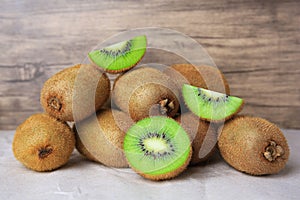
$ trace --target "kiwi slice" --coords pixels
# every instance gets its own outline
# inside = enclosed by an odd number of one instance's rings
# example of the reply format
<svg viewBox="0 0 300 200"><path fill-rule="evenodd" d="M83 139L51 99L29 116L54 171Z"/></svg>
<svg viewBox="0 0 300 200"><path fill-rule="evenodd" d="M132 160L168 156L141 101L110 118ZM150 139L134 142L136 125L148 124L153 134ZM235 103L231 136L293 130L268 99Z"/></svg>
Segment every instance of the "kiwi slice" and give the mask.
<svg viewBox="0 0 300 200"><path fill-rule="evenodd" d="M134 122L150 116L159 115L163 115L167 116L172 117L176 114L179 108L179 101L177 97L179 96L179 92L174 83L167 75L160 71L160 70L148 67L143 67L127 72L121 76L119 76L115 82L114 87L112 94L112 99L116 106L125 112L129 113Z"/></svg>
<svg viewBox="0 0 300 200"><path fill-rule="evenodd" d="M222 156L227 163L238 170L253 175L264 175L277 173L285 167L289 157L289 149L287 141L280 129L274 124L262 118L246 116L238 116L226 122L224 127L220 127L219 132L218 146Z"/></svg>
<svg viewBox="0 0 300 200"><path fill-rule="evenodd" d="M65 123L58 120L48 115L48 114L41 113L32 115L21 124L17 127L16 132L14 136L12 147L15 158L25 165L28 168L37 171L51 171L60 167L67 163L72 152L73 152L75 144L75 139L74 134L70 127Z"/></svg>
<svg viewBox="0 0 300 200"><path fill-rule="evenodd" d="M40 101L42 106L47 113L52 116L63 121L74 121L76 116L76 122L84 119L102 107L108 99L110 95L110 81L106 74L96 69L92 65L82 64L78 64L67 68L54 75L45 82L40 95ZM96 88L90 87L96 84Z"/></svg>
<svg viewBox="0 0 300 200"><path fill-rule="evenodd" d="M145 178L153 180L163 180L172 178L184 171L189 163L191 156L192 150L189 137L183 128L174 120L170 118L161 116L154 116L139 121L131 127L127 132L124 141L124 147L125 155L132 169Z"/></svg>
<svg viewBox="0 0 300 200"><path fill-rule="evenodd" d="M193 113L199 117L204 120L211 121L215 121L215 122L229 119L235 114L239 112L242 108L244 103L243 99L233 96L229 96L225 94L201 88L186 84L184 84L182 89L182 93L184 101L187 106Z"/></svg>
<svg viewBox="0 0 300 200"><path fill-rule="evenodd" d="M186 112L188 113L184 113L174 119L183 127L183 128L188 134L192 142L193 153L191 158L190 165L196 165L200 163L203 163L211 158L216 151L217 147L217 129L215 125L213 124L200 119L192 113L190 112Z"/></svg>
<svg viewBox="0 0 300 200"><path fill-rule="evenodd" d="M98 162L110 167L129 167L125 157L123 150L123 144L124 136L132 123L129 119L131 118L127 114L121 111L117 110L109 109L104 110L99 110L96 115L88 118L75 124L76 130L75 132L77 140L76 143L76 147L79 152L90 160Z"/></svg>
<svg viewBox="0 0 300 200"><path fill-rule="evenodd" d="M144 55L146 51L147 44L147 40L145 35L141 35L143 36L138 36L128 40L118 43L109 46L99 50L95 50L88 53L88 56L92 63L93 63L102 69L110 73L117 73L126 71L130 69L136 65L140 61Z"/></svg>

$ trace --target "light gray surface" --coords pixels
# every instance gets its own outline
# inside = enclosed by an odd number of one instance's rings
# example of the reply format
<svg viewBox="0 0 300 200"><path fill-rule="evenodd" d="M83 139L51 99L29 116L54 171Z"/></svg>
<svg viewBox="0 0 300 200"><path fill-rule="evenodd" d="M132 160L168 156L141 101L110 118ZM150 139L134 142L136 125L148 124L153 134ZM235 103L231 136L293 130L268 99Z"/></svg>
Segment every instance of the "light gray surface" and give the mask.
<svg viewBox="0 0 300 200"><path fill-rule="evenodd" d="M105 167L99 164L93 163L86 160L75 151L67 165L60 169L49 173L40 173L29 170L14 159L11 148L14 131L0 131L0 199L3 200L14 199L12 200L23 199L33 200L38 199L80 199L84 200L97 199L184 199L192 200L207 199L265 199L270 199L274 200L279 199L299 199L300 195L300 153L300 131L290 130L284 130L290 146L291 152L290 159L285 169L276 175L257 177L250 176L239 172L228 166L218 155L209 163L203 166L191 167L181 175L173 180L160 182L154 182L146 180L135 174L129 169L114 169Z"/></svg>

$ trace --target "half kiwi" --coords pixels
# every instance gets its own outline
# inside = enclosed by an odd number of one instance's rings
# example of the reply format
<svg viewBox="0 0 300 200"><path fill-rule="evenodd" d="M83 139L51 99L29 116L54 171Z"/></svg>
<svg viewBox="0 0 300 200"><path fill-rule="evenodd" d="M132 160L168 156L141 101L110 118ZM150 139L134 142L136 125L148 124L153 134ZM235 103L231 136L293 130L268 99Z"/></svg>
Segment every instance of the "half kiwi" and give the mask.
<svg viewBox="0 0 300 200"><path fill-rule="evenodd" d="M199 117L204 120L211 121L215 121L215 122L229 119L241 110L244 104L244 100L240 98L209 90L203 88L199 88L188 84L184 84L182 89L182 93L184 101L187 106L193 113Z"/></svg>
<svg viewBox="0 0 300 200"><path fill-rule="evenodd" d="M161 180L173 178L182 172L186 167L188 165L191 158L192 151L191 144L188 134L184 130L176 121L170 118L161 116L155 116L153 117L145 118L139 121L130 128L127 132L124 141L124 147L125 155L129 164L137 173L146 178L153 180Z"/></svg>
<svg viewBox="0 0 300 200"><path fill-rule="evenodd" d="M91 62L101 68L110 73L118 73L126 71L130 69L136 65L140 61L144 55L146 51L147 44L147 40L145 35L141 35L143 36L138 36L128 40L108 46L104 48L99 50L95 50L88 53L88 56Z"/></svg>

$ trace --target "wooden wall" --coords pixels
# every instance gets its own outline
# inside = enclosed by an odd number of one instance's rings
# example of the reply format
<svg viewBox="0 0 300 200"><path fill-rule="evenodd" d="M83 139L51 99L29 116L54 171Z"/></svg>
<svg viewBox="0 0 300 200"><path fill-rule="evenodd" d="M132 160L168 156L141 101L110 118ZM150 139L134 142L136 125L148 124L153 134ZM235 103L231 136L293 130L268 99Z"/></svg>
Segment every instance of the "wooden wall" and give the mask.
<svg viewBox="0 0 300 200"><path fill-rule="evenodd" d="M80 1L76 0L49 1L31 0L21 1L15 0L2 0L0 4L0 46L1 50L0 59L0 129L13 129L31 114L42 111L39 101L39 93L44 81L60 70L71 65L81 62L89 50L97 44L119 32L134 28L147 27L165 27L184 33L198 41L206 49L217 65L224 73L231 87L232 94L245 98L247 103L243 112L266 118L276 123L283 128L300 128L300 31L300 2L296 0L290 1L271 1L221 0L200 1L196 0L182 1L153 0L149 1L123 0Z"/></svg>

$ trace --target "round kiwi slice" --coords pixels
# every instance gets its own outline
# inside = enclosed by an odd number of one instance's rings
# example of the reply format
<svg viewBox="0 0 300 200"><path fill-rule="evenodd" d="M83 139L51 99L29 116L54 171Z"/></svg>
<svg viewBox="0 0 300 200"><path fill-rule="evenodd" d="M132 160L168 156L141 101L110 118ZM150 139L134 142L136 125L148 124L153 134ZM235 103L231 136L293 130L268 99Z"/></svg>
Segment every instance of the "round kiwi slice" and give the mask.
<svg viewBox="0 0 300 200"><path fill-rule="evenodd" d="M88 56L91 62L109 73L118 73L126 71L130 69L135 66L141 60L144 55L146 51L147 44L147 40L145 35L141 35L143 36L138 36L128 40L115 44L109 46L102 49L89 52Z"/></svg>
<svg viewBox="0 0 300 200"><path fill-rule="evenodd" d="M217 130L215 126L211 123L204 121L200 119L192 113L188 112L189 113L184 113L174 119L183 127L183 128L188 134L192 142L193 153L192 156L190 163L191 165L195 165L207 161L216 152L217 146Z"/></svg>
<svg viewBox="0 0 300 200"><path fill-rule="evenodd" d="M76 130L75 132L77 140L76 145L77 150L89 159L95 161L99 162L107 166L112 167L128 167L128 164L125 158L123 147L123 142L126 131L132 123L129 116L125 113L121 111L109 109L97 111L97 116L92 116L82 121L75 124Z"/></svg>
<svg viewBox="0 0 300 200"><path fill-rule="evenodd" d="M190 64L176 64L171 66L164 70L164 74L165 73L170 76L174 80L176 80L177 87L181 90L183 84L188 84L201 88L207 89L218 92L223 93L227 93L225 94L230 95L230 89L227 81L224 75L218 68L210 66L203 65L199 66L197 66Z"/></svg>
<svg viewBox="0 0 300 200"><path fill-rule="evenodd" d="M60 167L67 163L71 154L74 150L75 140L74 134L70 128L67 124L56 119L48 115L43 113L44 114L35 114L26 119L22 124L17 127L14 137L12 147L14 155L17 159L27 167L33 170L38 171L51 171Z"/></svg>
<svg viewBox="0 0 300 200"><path fill-rule="evenodd" d="M61 71L54 75L46 81L41 91L40 100L42 106L47 113L52 116L63 121L74 121L74 107L76 110L76 120L80 121L81 120L87 117L96 111L100 109L102 105L106 102L110 95L110 81L106 74L94 68L93 66L84 64L80 64L67 68ZM90 86L92 85L97 85L96 89ZM80 73L80 80L77 78Z"/></svg>
<svg viewBox="0 0 300 200"><path fill-rule="evenodd" d="M229 119L237 113L240 112L244 104L244 100L240 98L233 96L229 96L225 94L201 88L186 84L184 84L182 89L182 93L185 103L189 109L191 111L200 118L204 120L217 122Z"/></svg>
<svg viewBox="0 0 300 200"><path fill-rule="evenodd" d="M160 70L148 67L142 67L128 72L119 77L115 83L112 95L112 99L118 108L130 114L131 118L135 121L137 121L152 115L166 115L172 117L176 114L179 108L179 104L178 97L179 92L171 79L166 75L160 71Z"/></svg>
<svg viewBox="0 0 300 200"><path fill-rule="evenodd" d="M170 118L161 116L154 116L139 121L131 127L127 132L124 141L124 149L126 157L132 169L145 178L153 180L163 180L173 178L185 170L191 158L192 150L189 137L182 127L174 120Z"/></svg>
<svg viewBox="0 0 300 200"><path fill-rule="evenodd" d="M218 145L221 155L228 164L240 171L253 175L264 175L277 173L285 167L289 157L289 149L287 141L280 129L274 124L264 119L255 117L245 116L238 116L225 123L224 127L220 127L219 134Z"/></svg>

